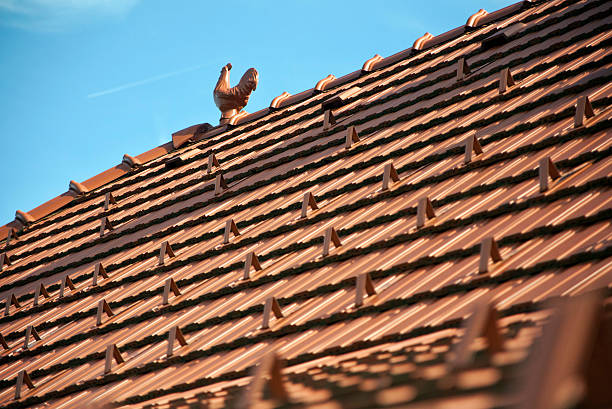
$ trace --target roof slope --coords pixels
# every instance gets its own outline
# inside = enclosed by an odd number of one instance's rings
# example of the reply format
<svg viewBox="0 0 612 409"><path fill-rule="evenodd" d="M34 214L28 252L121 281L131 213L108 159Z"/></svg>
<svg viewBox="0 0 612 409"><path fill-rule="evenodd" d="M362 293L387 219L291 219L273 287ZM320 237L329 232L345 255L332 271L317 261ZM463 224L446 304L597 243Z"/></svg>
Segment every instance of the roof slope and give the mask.
<svg viewBox="0 0 612 409"><path fill-rule="evenodd" d="M71 190L3 228L8 237L1 258L0 295L5 313L0 319L0 333L7 344L0 357L0 401L7 407L80 407L86 402L155 407L237 407L288 396L290 407L406 407L435 406L496 407L516 404L524 366L551 317L550 300L570 298L599 289L608 300L612 281L610 165L612 83L611 2L603 0L553 0L542 2L521 2L495 13L477 12L466 25L436 37L425 35L409 49L390 57L369 59L362 69L340 78L329 77L301 94L276 98L269 109L235 118L229 126L196 125L174 135L174 141L134 158L127 156L121 165L80 184L71 183ZM566 325L589 321L586 312ZM20 399L15 399L16 383L23 382ZM35 388L28 388L24 368ZM574 352L580 362L589 354Z"/></svg>

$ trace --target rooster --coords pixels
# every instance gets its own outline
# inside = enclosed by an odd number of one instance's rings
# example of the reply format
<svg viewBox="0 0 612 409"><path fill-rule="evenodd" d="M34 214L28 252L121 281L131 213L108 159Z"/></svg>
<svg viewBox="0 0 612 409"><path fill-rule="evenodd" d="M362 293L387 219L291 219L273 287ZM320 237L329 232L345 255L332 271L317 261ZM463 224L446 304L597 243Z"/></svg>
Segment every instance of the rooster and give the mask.
<svg viewBox="0 0 612 409"><path fill-rule="evenodd" d="M227 123L231 117L235 115L246 106L252 91L256 89L258 82L258 71L254 68L249 68L242 77L236 86L230 88L230 71L232 67L230 62L221 69L221 71L219 79L214 89L213 94L215 103L221 111L221 116L220 123Z"/></svg>

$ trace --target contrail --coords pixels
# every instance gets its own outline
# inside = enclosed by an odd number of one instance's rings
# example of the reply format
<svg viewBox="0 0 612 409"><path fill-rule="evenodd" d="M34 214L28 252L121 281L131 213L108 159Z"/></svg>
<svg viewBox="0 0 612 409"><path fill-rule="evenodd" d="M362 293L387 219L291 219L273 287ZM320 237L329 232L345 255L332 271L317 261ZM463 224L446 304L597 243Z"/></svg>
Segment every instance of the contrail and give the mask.
<svg viewBox="0 0 612 409"><path fill-rule="evenodd" d="M204 67L211 64L207 64L201 65L194 66L179 70L168 73L162 74L141 80L121 85L116 87L101 91L89 94L87 96L88 99L95 98L102 96L118 92L127 89L158 81L164 79L182 74L188 72L194 71Z"/></svg>

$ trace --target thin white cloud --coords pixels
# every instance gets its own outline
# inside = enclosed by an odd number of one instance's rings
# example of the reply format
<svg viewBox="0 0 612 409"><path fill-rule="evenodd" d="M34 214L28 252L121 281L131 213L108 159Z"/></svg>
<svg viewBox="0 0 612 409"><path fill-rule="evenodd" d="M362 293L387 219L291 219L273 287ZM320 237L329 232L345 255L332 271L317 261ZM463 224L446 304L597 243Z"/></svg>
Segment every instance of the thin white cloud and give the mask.
<svg viewBox="0 0 612 409"><path fill-rule="evenodd" d="M122 91L128 89L155 82L171 77L177 76L185 73L197 70L211 64L207 64L205 65L200 65L194 66L171 72L158 75L141 80L128 83L124 84L108 89L101 91L95 92L87 95L88 100L89 99L111 94Z"/></svg>
<svg viewBox="0 0 612 409"><path fill-rule="evenodd" d="M125 16L140 0L0 0L0 20L1 24L23 29L49 31L58 31L74 25L82 24L93 19L118 18Z"/></svg>
<svg viewBox="0 0 612 409"><path fill-rule="evenodd" d="M24 7L24 3L18 3L14 0L0 0L0 11L11 13L27 14L31 11L28 7Z"/></svg>

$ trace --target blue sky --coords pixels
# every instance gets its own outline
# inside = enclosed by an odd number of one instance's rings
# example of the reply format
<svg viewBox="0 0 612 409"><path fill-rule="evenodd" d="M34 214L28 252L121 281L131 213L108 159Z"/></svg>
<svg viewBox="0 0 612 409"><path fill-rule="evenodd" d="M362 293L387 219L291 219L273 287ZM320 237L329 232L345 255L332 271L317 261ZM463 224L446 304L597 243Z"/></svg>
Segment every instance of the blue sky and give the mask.
<svg viewBox="0 0 612 409"><path fill-rule="evenodd" d="M284 91L294 94L313 87L317 81L331 73L338 77L360 68L365 60L377 53L384 57L410 47L416 38L428 31L435 35L464 24L468 17L482 7L490 13L514 2L510 0L347 1L211 2L192 0L0 0L0 137L2 141L4 180L0 204L0 226L12 220L16 209L27 211L66 191L70 180L82 181L120 163L124 153L136 155L169 141L173 132L197 123L218 124L219 114L211 95L221 67L228 61L233 63L232 86L247 68L254 67L259 71L259 87L252 95L246 110L252 112L268 106L271 100Z"/></svg>

